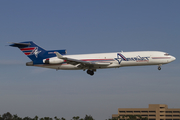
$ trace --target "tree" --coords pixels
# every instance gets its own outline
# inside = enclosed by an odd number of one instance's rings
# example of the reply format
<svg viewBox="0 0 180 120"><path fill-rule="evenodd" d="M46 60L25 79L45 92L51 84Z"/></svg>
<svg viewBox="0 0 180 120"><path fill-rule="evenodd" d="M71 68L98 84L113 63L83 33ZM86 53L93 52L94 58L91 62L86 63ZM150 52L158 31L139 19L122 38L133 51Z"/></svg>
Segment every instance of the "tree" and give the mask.
<svg viewBox="0 0 180 120"><path fill-rule="evenodd" d="M0 120L4 120L3 119L0 114Z"/></svg>
<svg viewBox="0 0 180 120"><path fill-rule="evenodd" d="M107 120L118 120L118 118L114 117L110 118Z"/></svg>
<svg viewBox="0 0 180 120"><path fill-rule="evenodd" d="M8 113L4 113L2 116L3 120L13 120L13 115L12 117L11 113L7 112Z"/></svg>
<svg viewBox="0 0 180 120"><path fill-rule="evenodd" d="M44 120L54 120L52 118L48 117L44 117Z"/></svg>
<svg viewBox="0 0 180 120"><path fill-rule="evenodd" d="M128 115L127 117L129 118L126 120L137 120L137 115Z"/></svg>
<svg viewBox="0 0 180 120"><path fill-rule="evenodd" d="M63 118L59 118L56 116L55 115L54 119L49 117L44 117L40 118L37 116L33 117L35 118L27 117L22 118L18 117L18 116L17 114L13 115L11 113L7 112L8 113L5 113L1 116L0 114L0 120L66 120L66 119L62 117ZM143 118L139 115L130 115L122 116L122 115L117 117L113 117L105 120L119 120L123 119L130 120L138 120L136 119L143 120L148 120L147 116L146 118ZM85 119L78 117L80 116L75 116L70 120L94 120L94 119L91 115L87 115L83 118Z"/></svg>
<svg viewBox="0 0 180 120"><path fill-rule="evenodd" d="M143 120L148 120L148 118L146 117L144 118L141 119Z"/></svg>
<svg viewBox="0 0 180 120"><path fill-rule="evenodd" d="M32 118L28 117L24 117L23 120L34 120Z"/></svg>
<svg viewBox="0 0 180 120"><path fill-rule="evenodd" d="M84 119L85 120L94 120L92 116L90 115L88 116L87 114Z"/></svg>
<svg viewBox="0 0 180 120"><path fill-rule="evenodd" d="M80 117L78 116L75 117L75 116L71 119L74 120L79 120Z"/></svg>
<svg viewBox="0 0 180 120"><path fill-rule="evenodd" d="M44 120L44 118L40 118L40 120Z"/></svg>
<svg viewBox="0 0 180 120"><path fill-rule="evenodd" d="M21 120L23 119L17 116L19 115L16 114L14 115L13 116L13 120Z"/></svg>
<svg viewBox="0 0 180 120"><path fill-rule="evenodd" d="M55 116L54 118L55 120L59 120L61 119L56 117L58 116Z"/></svg>
<svg viewBox="0 0 180 120"><path fill-rule="evenodd" d="M136 119L143 120L148 120L148 118L146 117L144 118L143 119L141 115L122 115L124 116L120 115L117 117L115 117L107 120L122 120L120 119L127 120L138 120Z"/></svg>
<svg viewBox="0 0 180 120"><path fill-rule="evenodd" d="M36 116L32 119L37 120L38 120L38 116Z"/></svg>
<svg viewBox="0 0 180 120"><path fill-rule="evenodd" d="M66 120L66 119L62 117L60 120Z"/></svg>

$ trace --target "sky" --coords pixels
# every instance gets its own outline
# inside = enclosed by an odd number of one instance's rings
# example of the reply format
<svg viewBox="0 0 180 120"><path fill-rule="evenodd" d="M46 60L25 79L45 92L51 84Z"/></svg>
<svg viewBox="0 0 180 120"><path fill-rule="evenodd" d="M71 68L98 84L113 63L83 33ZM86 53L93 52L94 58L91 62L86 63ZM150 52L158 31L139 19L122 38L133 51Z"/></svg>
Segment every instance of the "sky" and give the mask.
<svg viewBox="0 0 180 120"><path fill-rule="evenodd" d="M171 1L167 0L150 1L138 0L112 0L94 0L88 1L80 0L76 1L68 0L64 1L56 0L33 0L29 1L19 0L10 0L6 1L0 1L0 77L0 113L1 115L7 112L23 117L27 116L32 117L36 116L43 117L63 117L69 120L74 116L79 116L83 119L87 113L97 120L103 120L111 118L112 114L118 114L118 108L147 108L149 104L167 104L169 108L180 108L180 60L180 14L180 0L175 0ZM49 50L60 49L66 49L68 55L75 54L100 53L127 51L160 51L167 52L177 58L171 63L162 66L161 71L158 71L156 66L127 67L97 70L94 76L90 76L81 70L74 71L62 70L57 71L50 69L34 67L27 67L25 63L31 61L19 49L8 46L8 42L22 42L25 41L33 41L45 49Z"/></svg>

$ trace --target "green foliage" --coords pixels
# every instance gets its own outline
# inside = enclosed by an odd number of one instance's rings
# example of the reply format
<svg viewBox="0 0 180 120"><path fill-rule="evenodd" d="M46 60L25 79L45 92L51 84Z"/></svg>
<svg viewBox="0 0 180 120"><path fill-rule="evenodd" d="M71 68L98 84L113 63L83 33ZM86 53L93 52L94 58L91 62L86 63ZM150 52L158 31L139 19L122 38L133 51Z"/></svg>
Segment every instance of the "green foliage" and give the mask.
<svg viewBox="0 0 180 120"><path fill-rule="evenodd" d="M85 120L94 120L92 116L90 115L88 116L87 114L84 119Z"/></svg>
<svg viewBox="0 0 180 120"><path fill-rule="evenodd" d="M72 120L79 120L79 116L75 117L74 116Z"/></svg>
<svg viewBox="0 0 180 120"><path fill-rule="evenodd" d="M11 113L7 112L8 113L5 113L1 116L0 114L0 120L66 120L66 119L62 117L63 118L59 118L56 116L55 115L54 119L49 117L44 117L40 118L37 116L33 117L35 118L27 117L23 117L25 118L18 117L18 115L17 114L13 115ZM80 118L79 116L75 116L70 120L94 120L92 116L90 115L86 115L85 118Z"/></svg>
<svg viewBox="0 0 180 120"><path fill-rule="evenodd" d="M107 120L118 120L118 118L116 118L112 117L114 118L110 118Z"/></svg>
<svg viewBox="0 0 180 120"><path fill-rule="evenodd" d="M141 119L143 120L148 120L148 118L146 117L144 118Z"/></svg>
<svg viewBox="0 0 180 120"><path fill-rule="evenodd" d="M32 119L34 120L38 120L38 116L36 116Z"/></svg>
<svg viewBox="0 0 180 120"><path fill-rule="evenodd" d="M125 117L129 119L126 120L137 120L137 117L139 117L139 115L128 115Z"/></svg>
<svg viewBox="0 0 180 120"><path fill-rule="evenodd" d="M115 118L109 119L107 120L120 120L124 119L129 120L138 120L136 119L143 120L148 120L148 118L146 117L144 118L143 119L141 115L127 115L121 116L121 115Z"/></svg>
<svg viewBox="0 0 180 120"><path fill-rule="evenodd" d="M11 113L8 112L2 115L3 120L13 120L13 115L12 117Z"/></svg>

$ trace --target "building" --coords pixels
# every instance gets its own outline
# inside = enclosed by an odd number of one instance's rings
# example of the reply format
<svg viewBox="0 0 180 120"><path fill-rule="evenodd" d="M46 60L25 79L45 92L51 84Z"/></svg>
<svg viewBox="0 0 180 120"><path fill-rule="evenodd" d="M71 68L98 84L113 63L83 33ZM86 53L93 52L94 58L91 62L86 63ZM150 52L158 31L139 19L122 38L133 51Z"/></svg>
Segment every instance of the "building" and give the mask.
<svg viewBox="0 0 180 120"><path fill-rule="evenodd" d="M148 119L149 120L180 120L180 108L178 109L172 108L168 108L168 106L164 104L149 104L149 108L119 108L118 110L118 114L113 114L112 117L114 118L120 116L122 117L119 118L123 119L122 116L130 115L141 115L143 119L144 118L147 117Z"/></svg>

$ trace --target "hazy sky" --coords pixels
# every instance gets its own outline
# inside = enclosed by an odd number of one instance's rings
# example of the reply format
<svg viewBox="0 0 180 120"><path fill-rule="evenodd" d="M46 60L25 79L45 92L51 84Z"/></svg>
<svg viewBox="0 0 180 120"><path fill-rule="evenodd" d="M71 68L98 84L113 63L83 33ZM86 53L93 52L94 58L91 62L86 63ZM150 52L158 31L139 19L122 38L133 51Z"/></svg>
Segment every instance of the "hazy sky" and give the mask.
<svg viewBox="0 0 180 120"><path fill-rule="evenodd" d="M55 0L51 1L47 0L32 0L28 1L20 0L9 0L7 1L0 1L0 68L0 114L8 112L23 117L28 116L33 118L36 114L40 117L56 117L69 119L75 116L79 116L83 118L86 114L91 115L97 120L104 120L110 118L112 114L117 114L119 108L147 108L149 104L167 104L169 108L180 108L180 53L180 0L175 0L171 1L163 0L156 1L132 0L92 0L86 1L82 0L74 1L67 0L65 1ZM20 42L29 41L33 41L42 47L49 50L54 49L67 49L67 54L96 53L126 51L157 50L167 52L176 57L176 61L162 66L162 70L158 71L156 66L130 67L125 67L117 69L111 69L97 70L94 76L87 75L85 71L58 71L49 69L34 67L28 67L24 64L30 61L19 49L6 46L10 42Z"/></svg>

